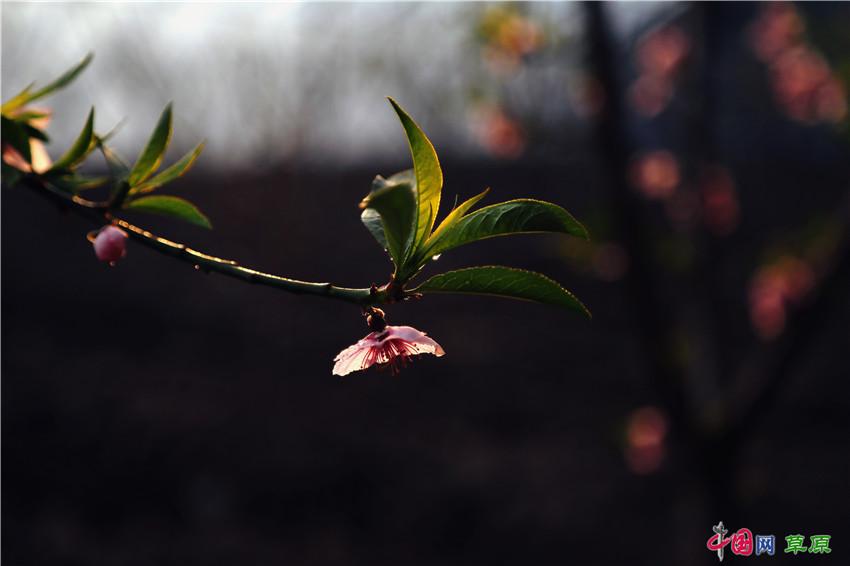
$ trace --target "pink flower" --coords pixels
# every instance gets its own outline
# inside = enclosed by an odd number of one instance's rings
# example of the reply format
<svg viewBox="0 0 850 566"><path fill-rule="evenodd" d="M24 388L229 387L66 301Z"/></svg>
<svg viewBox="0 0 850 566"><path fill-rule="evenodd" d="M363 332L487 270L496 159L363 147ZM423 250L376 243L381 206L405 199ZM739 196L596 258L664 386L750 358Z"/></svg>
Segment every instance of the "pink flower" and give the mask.
<svg viewBox="0 0 850 566"><path fill-rule="evenodd" d="M101 229L93 238L90 236L97 258L101 261L108 262L112 264L126 256L126 242L128 235L122 230L112 225L110 225Z"/></svg>
<svg viewBox="0 0 850 566"><path fill-rule="evenodd" d="M333 374L343 376L353 372L366 369L376 364L389 366L394 374L398 373L399 368L405 365L412 356L423 354L432 354L441 358L445 353L441 346L422 332L410 326L386 326L381 316L377 324L372 322L370 316L370 325L374 330L376 326L381 329L372 332L358 342L339 353L335 359Z"/></svg>

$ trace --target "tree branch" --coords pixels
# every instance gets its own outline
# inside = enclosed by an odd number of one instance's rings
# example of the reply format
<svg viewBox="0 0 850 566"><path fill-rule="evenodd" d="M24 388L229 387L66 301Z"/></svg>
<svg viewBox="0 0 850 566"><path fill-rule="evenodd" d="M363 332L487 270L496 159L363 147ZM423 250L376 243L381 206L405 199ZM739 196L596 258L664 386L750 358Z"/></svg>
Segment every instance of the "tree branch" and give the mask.
<svg viewBox="0 0 850 566"><path fill-rule="evenodd" d="M647 355L650 375L671 419L686 431L692 426L688 416L689 406L682 387L684 371L673 352L677 330L675 318L668 304L661 296L653 274L651 243L640 217L640 204L628 183L628 164L631 149L625 129L626 111L614 62L618 60L615 44L610 35L604 12L605 7L602 3L588 2L583 5L586 19L590 66L604 92L605 104L597 119L596 137L609 174L612 212L619 232L618 236L628 255L630 264L626 279L643 348Z"/></svg>
<svg viewBox="0 0 850 566"><path fill-rule="evenodd" d="M363 307L394 302L394 297L383 288L352 288L338 287L328 283L305 282L276 275L241 266L235 261L216 257L191 248L183 244L163 238L119 218L114 217L107 203L90 201L56 188L37 175L27 174L18 182L36 193L56 203L63 208L69 209L97 225L114 224L127 232L128 236L137 242L163 254L191 264L198 270L206 273L215 272L250 283L269 286L295 294L310 295L334 299L356 304Z"/></svg>

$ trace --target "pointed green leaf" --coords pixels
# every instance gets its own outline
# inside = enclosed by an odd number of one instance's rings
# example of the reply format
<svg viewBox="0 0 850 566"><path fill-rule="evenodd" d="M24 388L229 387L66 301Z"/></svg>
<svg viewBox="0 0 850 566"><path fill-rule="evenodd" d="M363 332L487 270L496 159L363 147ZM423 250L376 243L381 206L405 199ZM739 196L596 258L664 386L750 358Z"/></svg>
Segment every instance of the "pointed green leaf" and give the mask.
<svg viewBox="0 0 850 566"><path fill-rule="evenodd" d="M401 266L415 233L415 218L416 202L413 171L407 171L397 174L386 180L378 178L373 182L373 190L359 205L364 209L364 213L372 210L380 216L386 246L396 266ZM361 215L361 219L380 244L384 245L376 234L375 229L374 215L370 213L365 216Z"/></svg>
<svg viewBox="0 0 850 566"><path fill-rule="evenodd" d="M158 167L167 148L169 143L172 131L172 106L170 102L163 112L147 144L130 172L129 182L132 187L136 187L153 174Z"/></svg>
<svg viewBox="0 0 850 566"><path fill-rule="evenodd" d="M124 205L125 209L147 212L175 217L206 228L212 228L211 224L208 218L198 210L196 206L184 199L178 197L168 196L148 196L139 198L128 202Z"/></svg>
<svg viewBox="0 0 850 566"><path fill-rule="evenodd" d="M422 293L446 293L487 295L526 300L569 308L590 317L590 312L575 296L553 280L539 273L501 266L483 266L457 270L435 275L412 291Z"/></svg>
<svg viewBox="0 0 850 566"><path fill-rule="evenodd" d="M6 114L28 103L44 97L66 86L78 76L93 59L93 54L89 52L83 60L56 79L44 87L34 92L33 93L31 84L20 93L2 105L1 112Z"/></svg>
<svg viewBox="0 0 850 566"><path fill-rule="evenodd" d="M105 139L95 134L95 141L97 146L100 150L107 164L111 174L117 181L125 180L129 174L129 167L117 153L104 143Z"/></svg>
<svg viewBox="0 0 850 566"><path fill-rule="evenodd" d="M64 169L68 169L72 168L86 157L91 149L94 147L94 135L93 131L94 115L94 108L92 108L81 132L71 148L52 165L48 172Z"/></svg>
<svg viewBox="0 0 850 566"><path fill-rule="evenodd" d="M74 176L73 179L77 191L88 190L101 187L109 182L111 178L102 176L98 177L92 177Z"/></svg>
<svg viewBox="0 0 850 566"><path fill-rule="evenodd" d="M588 235L586 229L571 215L561 207L547 202L530 199L517 199L482 208L463 217L452 226L447 228L429 247L428 254L435 255L468 243L492 237L523 233L548 232L560 232L587 239Z"/></svg>
<svg viewBox="0 0 850 566"><path fill-rule="evenodd" d="M122 118L110 131L105 134L96 136L99 144L103 144L110 139L122 128L126 121L126 118Z"/></svg>
<svg viewBox="0 0 850 566"><path fill-rule="evenodd" d="M143 183L131 189L130 194L143 193L147 193L178 178L187 172L193 165L198 157L204 149L204 143L202 142L177 162Z"/></svg>
<svg viewBox="0 0 850 566"><path fill-rule="evenodd" d="M25 110L14 114L13 118L20 122L28 122L36 120L50 116L50 112L39 111L33 110Z"/></svg>
<svg viewBox="0 0 850 566"><path fill-rule="evenodd" d="M411 248L407 251L408 257L413 254L429 235L438 214L443 180L442 172L436 152L430 141L418 125L394 99L388 98L404 128L409 144L414 166L416 185L417 208L416 213L416 231Z"/></svg>
<svg viewBox="0 0 850 566"><path fill-rule="evenodd" d="M120 207L123 203L130 191L130 186L128 181L129 171L129 167L117 153L104 143L104 139L95 134L96 145L100 150L108 166L110 172L112 184L110 188L110 202L113 207Z"/></svg>
<svg viewBox="0 0 850 566"><path fill-rule="evenodd" d="M380 214L375 210L367 207L361 214L361 221L367 229L372 235L383 250L389 253L389 244L386 238Z"/></svg>
<svg viewBox="0 0 850 566"><path fill-rule="evenodd" d="M23 106L28 101L35 83L30 83L16 95L4 103L0 107L0 111L4 116Z"/></svg>
<svg viewBox="0 0 850 566"><path fill-rule="evenodd" d="M90 63L94 57L93 53L89 53L76 65L67 71L59 77L41 89L32 94L27 102L30 102L48 95L63 88L72 82Z"/></svg>
<svg viewBox="0 0 850 566"><path fill-rule="evenodd" d="M36 139L44 142L48 142L49 138L46 133L42 130L21 119L16 117L16 121L19 123L26 133L28 137Z"/></svg>
<svg viewBox="0 0 850 566"><path fill-rule="evenodd" d="M430 253L429 252L447 231L457 224L466 213L489 193L490 187L478 194L468 199L452 210L434 231L423 246L421 259L426 259L436 254Z"/></svg>
<svg viewBox="0 0 850 566"><path fill-rule="evenodd" d="M73 174L64 174L66 175L55 176L50 178L50 184L70 193L75 194L81 191L97 188L106 184L110 181L110 177L86 177Z"/></svg>
<svg viewBox="0 0 850 566"><path fill-rule="evenodd" d="M369 208L365 208L361 215L361 221L367 229L372 235L383 250L389 253L389 247L384 230L380 214L376 210ZM373 192L387 185L387 180L378 174L373 181L371 191Z"/></svg>
<svg viewBox="0 0 850 566"><path fill-rule="evenodd" d="M0 136L3 142L8 144L19 153L27 163L31 163L32 159L29 137L22 124L4 116L3 115L0 119Z"/></svg>

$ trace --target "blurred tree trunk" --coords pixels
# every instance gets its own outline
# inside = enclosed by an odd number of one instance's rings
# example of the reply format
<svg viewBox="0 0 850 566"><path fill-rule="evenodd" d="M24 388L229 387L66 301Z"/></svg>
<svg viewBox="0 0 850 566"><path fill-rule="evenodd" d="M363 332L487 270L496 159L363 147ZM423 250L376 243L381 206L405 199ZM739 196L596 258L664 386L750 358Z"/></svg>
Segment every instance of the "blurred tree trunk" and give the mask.
<svg viewBox="0 0 850 566"><path fill-rule="evenodd" d="M688 377L687 368L674 351L678 335L682 332L669 299L660 295L649 232L641 219L641 202L627 180L632 149L626 129L627 109L622 86L614 62L622 59L606 22L604 3L583 3L585 7L590 69L604 91L604 105L597 122L597 142L608 172L612 204L619 238L629 257L629 269L626 282L647 361L647 371L671 421L671 456L680 458L701 487L704 509L695 511L694 524L673 526L685 532L684 541L699 540L699 533L706 533L705 540L710 534L710 527L721 519L731 525L735 514L730 472L735 456L735 447L717 438L706 437L701 433L692 417L695 408L689 405L684 389ZM688 478L678 478L674 490L687 491ZM704 563L717 559L706 552ZM680 557L669 556L669 563L676 564Z"/></svg>
<svg viewBox="0 0 850 566"><path fill-rule="evenodd" d="M819 330L850 284L850 200L837 207L836 222L842 229L833 258L807 303L792 312L780 338L756 346L754 353L739 364L721 357L730 355L723 338L729 320L724 314L725 302L717 276L727 251L718 239L698 228L689 234L698 256L689 277L688 301L693 301L695 318L688 328L668 296L662 296L658 282L660 269L652 260L652 243L642 213L642 202L628 182L629 165L633 148L627 131L628 111L622 77L614 63L624 58L605 20L605 3L584 3L590 69L604 92L604 105L597 122L597 141L609 178L612 206L621 242L629 257L628 288L652 383L671 420L671 454L686 472L674 482L681 496L695 480L705 501L701 509L693 509L693 524L674 525L685 540L703 545L711 533L710 527L722 520L732 531L746 525L747 519L737 494L741 457L752 432L817 336ZM692 56L688 95L690 107L684 169L693 187L697 187L705 168L720 161L713 135L714 106L712 93L717 84L712 68L712 55L720 51L722 6L705 4L691 6L685 19L689 21L696 54ZM702 357L694 362L682 361L673 348L683 334ZM705 551L703 563L716 563L716 557ZM705 397L688 392L713 391L717 394ZM678 563L681 557L669 556L669 563ZM697 373L688 365L709 369ZM731 373L732 379L725 382L720 377Z"/></svg>

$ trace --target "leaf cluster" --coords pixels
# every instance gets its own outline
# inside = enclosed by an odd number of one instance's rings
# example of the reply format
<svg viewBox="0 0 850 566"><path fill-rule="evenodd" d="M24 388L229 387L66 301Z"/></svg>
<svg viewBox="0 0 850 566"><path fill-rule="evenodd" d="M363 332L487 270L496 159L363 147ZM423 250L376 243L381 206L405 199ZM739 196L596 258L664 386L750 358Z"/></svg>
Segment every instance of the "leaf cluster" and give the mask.
<svg viewBox="0 0 850 566"><path fill-rule="evenodd" d="M201 143L172 165L158 172L171 138L172 130L172 109L170 103L163 112L146 145L131 168L105 143L111 134L100 136L95 131L95 108L91 109L79 134L71 146L44 171L35 171L47 182L58 188L73 194L110 184L111 192L109 209L121 208L170 216L211 229L210 221L195 205L183 198L167 195L148 195L159 188L179 178L192 167L205 146ZM5 186L13 186L21 176L31 170L33 162L32 148L33 140L48 142L48 135L33 122L46 116L44 112L29 108L28 104L47 96L66 86L76 78L93 59L90 53L83 60L43 88L36 89L32 83L1 106L3 142L16 152L26 164L24 168L14 166L3 160L3 181ZM100 150L109 167L110 177L88 177L78 173L78 168L96 148Z"/></svg>
<svg viewBox="0 0 850 566"><path fill-rule="evenodd" d="M396 101L390 98L390 102L400 121L407 138L414 167L385 179L379 176L374 179L370 193L361 202L361 220L382 248L388 252L394 265L393 283L403 287L433 259L450 250L471 243L495 237L529 233L554 232L587 239L588 233L584 226L562 207L548 202L527 198L513 200L473 209L489 193L488 189L456 206L436 225L444 180L438 157L433 145L418 125ZM589 316L589 312L575 296L552 280L538 273L501 266L479 266L435 275L411 290L416 293L457 293L502 296L567 307Z"/></svg>

